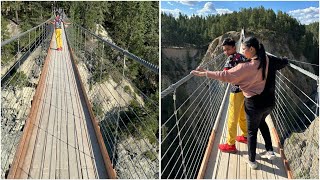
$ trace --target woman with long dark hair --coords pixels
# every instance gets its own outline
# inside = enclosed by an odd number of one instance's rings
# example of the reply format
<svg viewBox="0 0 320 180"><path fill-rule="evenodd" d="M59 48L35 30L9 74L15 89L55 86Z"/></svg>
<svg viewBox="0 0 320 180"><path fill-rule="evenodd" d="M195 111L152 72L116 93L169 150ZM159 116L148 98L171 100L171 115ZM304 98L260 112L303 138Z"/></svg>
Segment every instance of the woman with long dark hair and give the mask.
<svg viewBox="0 0 320 180"><path fill-rule="evenodd" d="M245 97L245 110L247 119L248 137L247 136L248 144L248 165L253 169L257 168L256 156L257 136L258 128L260 130L265 142L266 154L261 157L263 158L267 158L271 160L275 158L275 155L273 151L272 143L269 129L265 121L266 116L271 112L275 105L275 75L276 71L286 66L288 63L287 59L281 59L271 56L267 56L263 45L254 37L249 37L244 40L242 49L245 56L250 61L239 64L233 68L227 71L209 71L202 69L193 70L191 73L197 76L205 76L209 78L215 79L239 85Z"/></svg>

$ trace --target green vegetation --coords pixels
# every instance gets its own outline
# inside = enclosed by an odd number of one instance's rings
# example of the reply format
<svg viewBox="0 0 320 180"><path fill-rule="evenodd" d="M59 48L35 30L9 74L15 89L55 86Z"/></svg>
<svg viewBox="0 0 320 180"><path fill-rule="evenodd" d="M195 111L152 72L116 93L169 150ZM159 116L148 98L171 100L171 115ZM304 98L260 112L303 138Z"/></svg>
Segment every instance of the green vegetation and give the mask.
<svg viewBox="0 0 320 180"><path fill-rule="evenodd" d="M120 112L121 119L122 118L125 122L121 125L126 126L127 126L131 134L132 134L137 138L141 137L140 134L141 134L148 138L149 142L155 145L157 145L157 138L159 138L155 135L157 134L159 129L158 120L158 114L156 109L147 104L146 107L141 107L137 102L132 100L130 103L130 108L124 111Z"/></svg>
<svg viewBox="0 0 320 180"><path fill-rule="evenodd" d="M28 80L28 79L27 75L22 71L18 71L20 72L15 72L15 74L13 74L10 84L14 85L15 87L20 88L27 86L29 81Z"/></svg>
<svg viewBox="0 0 320 180"><path fill-rule="evenodd" d="M8 39L13 36L9 31L8 26L10 21L17 26L21 33L41 23L50 18L51 14L51 9L52 7L51 2L22 1L21 1L2 1L1 4L1 42ZM2 66L10 62L16 60L12 58L16 55L18 48L18 41L15 41L2 47L2 58L1 64ZM19 39L19 50L21 50L29 44L29 36L25 36ZM30 38L33 39L38 36L39 36L40 32L36 32L38 33L32 32Z"/></svg>
<svg viewBox="0 0 320 180"><path fill-rule="evenodd" d="M276 32L278 39L287 43L294 54L299 55L302 53L311 63L318 64L319 54L318 30L319 22L308 25L301 25L296 19L281 11L275 12L271 9L266 9L262 6L257 8L250 8L242 9L238 12L234 12L230 14L218 15L212 15L205 17L193 15L190 19L187 15L180 14L178 18L174 18L173 16L162 13L162 37L162 46L185 46L192 44L200 47L210 43L215 38L229 31L240 31L244 26L245 30L258 32L261 30L269 30L269 32Z"/></svg>
<svg viewBox="0 0 320 180"><path fill-rule="evenodd" d="M131 90L129 86L125 85L127 86L124 86L124 90L126 93L131 94Z"/></svg>
<svg viewBox="0 0 320 180"><path fill-rule="evenodd" d="M318 41L319 41L319 22L316 22L312 23L308 25L306 25L306 30L312 33L314 38Z"/></svg>
<svg viewBox="0 0 320 180"><path fill-rule="evenodd" d="M153 154L155 153L149 150L145 152L144 155L152 161L156 160L157 158L155 154Z"/></svg>
<svg viewBox="0 0 320 180"><path fill-rule="evenodd" d="M101 106L102 105L96 104L98 103L93 103L92 109L96 117L100 117L104 115L104 112Z"/></svg>
<svg viewBox="0 0 320 180"><path fill-rule="evenodd" d="M22 31L22 32L27 30L43 22L48 19L49 19L52 14L52 4L51 2L31 1L2 1L1 4L1 14L5 19L9 19L16 23ZM3 36L3 30L1 36Z"/></svg>

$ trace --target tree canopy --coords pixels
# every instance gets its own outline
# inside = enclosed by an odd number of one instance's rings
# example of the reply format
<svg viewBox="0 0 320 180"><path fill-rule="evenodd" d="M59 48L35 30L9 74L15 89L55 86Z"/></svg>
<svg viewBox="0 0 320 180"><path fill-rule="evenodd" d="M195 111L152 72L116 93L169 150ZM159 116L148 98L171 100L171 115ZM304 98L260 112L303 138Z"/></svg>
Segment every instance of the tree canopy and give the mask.
<svg viewBox="0 0 320 180"><path fill-rule="evenodd" d="M268 30L276 33L278 37L288 42L290 49L297 54L302 53L309 61L318 64L319 50L319 34L318 30L319 26L319 22L308 25L303 25L294 18L287 14L281 11L275 12L271 9L265 9L263 6L255 8L243 8L238 12L234 12L230 14L216 15L210 15L206 17L195 15L189 16L181 14L176 18L171 14L161 13L161 36L162 46L181 46L192 45L200 47L204 45L208 45L215 38L229 31L239 31L243 28L251 31Z"/></svg>

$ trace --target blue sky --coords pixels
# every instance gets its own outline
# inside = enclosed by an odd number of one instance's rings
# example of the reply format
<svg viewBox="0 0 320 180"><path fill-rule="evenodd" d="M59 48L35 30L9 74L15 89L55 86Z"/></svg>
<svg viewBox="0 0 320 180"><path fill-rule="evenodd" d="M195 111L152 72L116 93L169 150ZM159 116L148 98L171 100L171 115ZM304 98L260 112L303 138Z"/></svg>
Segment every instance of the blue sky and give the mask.
<svg viewBox="0 0 320 180"><path fill-rule="evenodd" d="M319 1L161 1L161 10L166 13L170 13L176 16L181 12L183 14L187 14L189 17L193 14L206 16L209 14L220 14L231 13L234 11L238 11L242 8L245 8L262 6L267 9L272 9L276 12L280 10L287 13L293 17L297 19L303 24L309 24L313 22L319 22Z"/></svg>

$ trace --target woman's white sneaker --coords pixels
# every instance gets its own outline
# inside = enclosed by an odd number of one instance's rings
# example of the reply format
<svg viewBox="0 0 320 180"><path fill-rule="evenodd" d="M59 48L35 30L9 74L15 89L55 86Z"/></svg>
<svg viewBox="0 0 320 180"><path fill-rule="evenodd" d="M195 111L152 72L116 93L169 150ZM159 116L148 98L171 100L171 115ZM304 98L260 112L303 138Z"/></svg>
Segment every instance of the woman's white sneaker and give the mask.
<svg viewBox="0 0 320 180"><path fill-rule="evenodd" d="M265 154L261 155L261 158L266 158L270 160L274 160L276 157L276 156L273 151L267 151Z"/></svg>
<svg viewBox="0 0 320 180"><path fill-rule="evenodd" d="M257 169L258 165L256 161L252 162L251 161L247 159L247 160L244 161L249 165L249 167L252 169Z"/></svg>

